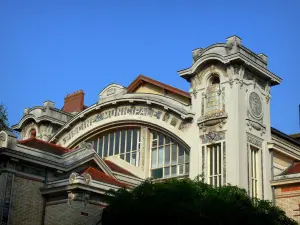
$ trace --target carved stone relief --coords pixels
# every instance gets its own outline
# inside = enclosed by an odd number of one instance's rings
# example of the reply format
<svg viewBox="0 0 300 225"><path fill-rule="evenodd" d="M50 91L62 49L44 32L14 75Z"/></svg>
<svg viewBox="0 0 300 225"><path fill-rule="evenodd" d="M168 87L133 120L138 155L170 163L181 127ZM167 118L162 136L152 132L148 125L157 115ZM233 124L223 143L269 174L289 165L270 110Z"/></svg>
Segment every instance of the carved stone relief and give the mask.
<svg viewBox="0 0 300 225"><path fill-rule="evenodd" d="M200 137L202 140L202 144L213 143L218 142L216 141L224 140L225 138L225 132L208 132L210 133L200 136Z"/></svg>
<svg viewBox="0 0 300 225"><path fill-rule="evenodd" d="M247 142L260 148L262 148L262 146L263 140L259 138L258 138L251 134L247 134Z"/></svg>

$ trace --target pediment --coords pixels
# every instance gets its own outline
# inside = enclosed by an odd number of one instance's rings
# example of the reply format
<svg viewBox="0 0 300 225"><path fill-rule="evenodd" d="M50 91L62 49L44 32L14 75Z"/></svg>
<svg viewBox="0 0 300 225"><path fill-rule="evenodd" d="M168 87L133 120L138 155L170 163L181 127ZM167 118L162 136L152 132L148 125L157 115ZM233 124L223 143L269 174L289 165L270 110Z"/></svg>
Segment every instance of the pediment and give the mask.
<svg viewBox="0 0 300 225"><path fill-rule="evenodd" d="M123 86L116 84L111 84L107 86L99 93L99 100L118 95L122 94L121 95L126 93L126 88Z"/></svg>

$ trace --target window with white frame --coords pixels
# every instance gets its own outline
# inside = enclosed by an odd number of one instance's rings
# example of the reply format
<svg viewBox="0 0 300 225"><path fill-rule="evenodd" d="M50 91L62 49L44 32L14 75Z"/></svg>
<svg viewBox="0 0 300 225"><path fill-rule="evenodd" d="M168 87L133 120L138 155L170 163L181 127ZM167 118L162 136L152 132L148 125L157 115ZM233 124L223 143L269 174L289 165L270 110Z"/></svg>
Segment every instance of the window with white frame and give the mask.
<svg viewBox="0 0 300 225"><path fill-rule="evenodd" d="M189 152L181 145L169 137L161 133L155 131L151 131L151 178L167 178L176 176L187 175L189 174Z"/></svg>
<svg viewBox="0 0 300 225"><path fill-rule="evenodd" d="M212 185L216 187L218 187L222 185L222 180L223 176L222 171L223 158L221 146L221 143L217 143L219 144L215 144L207 146L207 182Z"/></svg>
<svg viewBox="0 0 300 225"><path fill-rule="evenodd" d="M259 153L259 149L256 148L252 146L250 146L250 166L251 166L250 170L251 188L251 196L255 198L258 197L258 167L259 162L258 158Z"/></svg>
<svg viewBox="0 0 300 225"><path fill-rule="evenodd" d="M101 158L103 158L114 155L118 156L129 163L138 167L140 159L140 128L132 128L128 129L124 129L112 131L101 135L95 139L95 138L91 141L95 149Z"/></svg>

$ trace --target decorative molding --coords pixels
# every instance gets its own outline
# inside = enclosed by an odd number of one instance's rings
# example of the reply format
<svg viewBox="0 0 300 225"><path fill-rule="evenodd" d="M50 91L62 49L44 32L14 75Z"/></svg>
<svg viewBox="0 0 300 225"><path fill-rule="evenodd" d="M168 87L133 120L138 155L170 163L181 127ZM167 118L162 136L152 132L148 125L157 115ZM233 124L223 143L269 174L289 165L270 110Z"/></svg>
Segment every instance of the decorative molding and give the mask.
<svg viewBox="0 0 300 225"><path fill-rule="evenodd" d="M221 131L222 132L210 132L207 134L205 134L199 137L202 139L202 144L213 143L217 142L218 141L224 140L225 138L225 132Z"/></svg>
<svg viewBox="0 0 300 225"><path fill-rule="evenodd" d="M83 176L84 181L86 184L90 184L92 182L92 178L90 174L89 173L85 173Z"/></svg>
<svg viewBox="0 0 300 225"><path fill-rule="evenodd" d="M266 131L266 127L261 123L256 121L254 121L250 119L246 119L246 123L250 131L251 131L253 127L256 130L262 132L260 133L262 137L263 133L264 135Z"/></svg>
<svg viewBox="0 0 300 225"><path fill-rule="evenodd" d="M247 133L247 142L257 147L262 148L262 146L263 140L251 134Z"/></svg>

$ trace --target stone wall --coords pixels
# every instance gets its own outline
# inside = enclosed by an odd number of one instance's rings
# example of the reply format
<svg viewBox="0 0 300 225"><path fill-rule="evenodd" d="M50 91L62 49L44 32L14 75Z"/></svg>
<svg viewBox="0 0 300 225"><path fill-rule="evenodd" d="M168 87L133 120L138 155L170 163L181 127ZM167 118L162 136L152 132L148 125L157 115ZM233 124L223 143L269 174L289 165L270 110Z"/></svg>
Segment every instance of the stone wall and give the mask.
<svg viewBox="0 0 300 225"><path fill-rule="evenodd" d="M62 225L60 224L69 225L96 225L100 218L102 213L102 207L97 205L87 204L86 208L82 202L73 202L71 206L66 202L62 202L64 203L54 204L48 203L47 207L46 205L45 225Z"/></svg>
<svg viewBox="0 0 300 225"><path fill-rule="evenodd" d="M300 225L300 216L296 215L300 215L300 211L294 211L300 209L299 203L300 205L300 186L293 186L291 187L287 187L279 188L275 189L275 202L277 206L278 206L285 211L287 216L293 219L299 223Z"/></svg>
<svg viewBox="0 0 300 225"><path fill-rule="evenodd" d="M37 225L42 224L43 206L43 198L40 193L40 189L43 185L42 182L30 180L22 177L15 176L13 185L12 200L12 204L11 225Z"/></svg>

